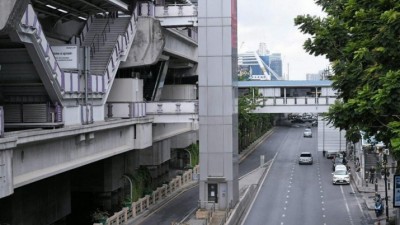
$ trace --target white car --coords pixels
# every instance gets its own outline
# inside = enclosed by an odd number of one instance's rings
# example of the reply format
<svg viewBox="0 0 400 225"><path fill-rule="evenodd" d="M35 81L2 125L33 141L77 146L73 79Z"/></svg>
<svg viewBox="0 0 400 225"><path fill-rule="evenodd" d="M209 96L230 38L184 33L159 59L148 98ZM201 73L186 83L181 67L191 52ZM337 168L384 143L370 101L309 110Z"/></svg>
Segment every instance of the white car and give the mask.
<svg viewBox="0 0 400 225"><path fill-rule="evenodd" d="M311 129L307 128L304 130L303 137L310 137L311 138L312 137L312 133Z"/></svg>
<svg viewBox="0 0 400 225"><path fill-rule="evenodd" d="M332 183L335 184L350 184L350 173L346 170L334 170L336 171L332 173L333 175Z"/></svg>
<svg viewBox="0 0 400 225"><path fill-rule="evenodd" d="M313 163L313 158L311 153L309 152L302 152L299 157L299 164L308 164L312 165Z"/></svg>

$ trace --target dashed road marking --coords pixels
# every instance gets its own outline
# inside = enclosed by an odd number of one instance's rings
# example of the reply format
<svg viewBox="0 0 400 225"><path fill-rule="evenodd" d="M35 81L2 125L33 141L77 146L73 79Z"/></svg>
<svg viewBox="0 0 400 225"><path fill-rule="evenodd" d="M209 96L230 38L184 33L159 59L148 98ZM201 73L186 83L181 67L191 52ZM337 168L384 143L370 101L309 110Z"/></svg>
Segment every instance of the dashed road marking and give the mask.
<svg viewBox="0 0 400 225"><path fill-rule="evenodd" d="M348 205L346 197L343 190L343 186L340 186L341 191L343 198L344 199L347 212L351 225L354 225L353 220L351 216L350 210Z"/></svg>

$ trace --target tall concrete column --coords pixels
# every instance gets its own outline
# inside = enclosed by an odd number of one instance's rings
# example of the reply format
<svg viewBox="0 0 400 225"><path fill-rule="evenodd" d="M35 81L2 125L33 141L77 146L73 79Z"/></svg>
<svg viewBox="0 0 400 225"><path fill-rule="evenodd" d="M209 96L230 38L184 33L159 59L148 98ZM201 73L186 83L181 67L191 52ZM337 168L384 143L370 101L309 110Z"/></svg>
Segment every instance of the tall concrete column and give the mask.
<svg viewBox="0 0 400 225"><path fill-rule="evenodd" d="M198 7L199 41L199 110L200 170L200 191L199 198L202 203L201 208L208 207L206 202L215 201L218 209L225 209L231 204L236 204L239 196L238 179L238 112L237 69L237 23L236 0L200 0Z"/></svg>

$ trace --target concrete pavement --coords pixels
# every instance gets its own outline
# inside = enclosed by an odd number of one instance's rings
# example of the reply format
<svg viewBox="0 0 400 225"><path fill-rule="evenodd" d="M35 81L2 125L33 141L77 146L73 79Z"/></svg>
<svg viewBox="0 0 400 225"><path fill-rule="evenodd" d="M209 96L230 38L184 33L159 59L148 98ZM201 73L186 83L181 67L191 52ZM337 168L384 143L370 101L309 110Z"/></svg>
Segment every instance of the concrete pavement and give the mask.
<svg viewBox="0 0 400 225"><path fill-rule="evenodd" d="M388 190L387 191L387 196L388 198L387 205L385 199L383 202L385 207L384 211L382 215L376 218L375 209L375 202L374 198L376 193L380 194L381 198L385 198L386 194L385 189L385 180L379 173L378 175L373 183L367 182L364 179L363 181L361 172L357 172L355 169L354 161L349 160L348 164L351 169L352 181L358 191L362 196L363 200L365 203L367 209L367 213L370 217L375 223L373 224L390 224L385 220L387 220L386 209L388 209L389 220L394 221L394 217L396 216L397 210L393 208L393 187L392 180L393 176L389 175L387 178L387 182L386 186Z"/></svg>

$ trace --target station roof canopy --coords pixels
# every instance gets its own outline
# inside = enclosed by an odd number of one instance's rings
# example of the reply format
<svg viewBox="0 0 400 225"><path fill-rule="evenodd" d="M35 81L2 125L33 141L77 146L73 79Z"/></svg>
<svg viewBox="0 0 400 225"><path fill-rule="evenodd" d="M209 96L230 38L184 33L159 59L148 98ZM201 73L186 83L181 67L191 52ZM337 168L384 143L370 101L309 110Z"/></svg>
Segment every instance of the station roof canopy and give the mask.
<svg viewBox="0 0 400 225"><path fill-rule="evenodd" d="M133 0L67 0L31 0L33 6L40 17L54 17L57 21L58 19L71 20L82 20L82 18L87 18L91 15L99 14L103 13L121 11L129 11L129 6Z"/></svg>

